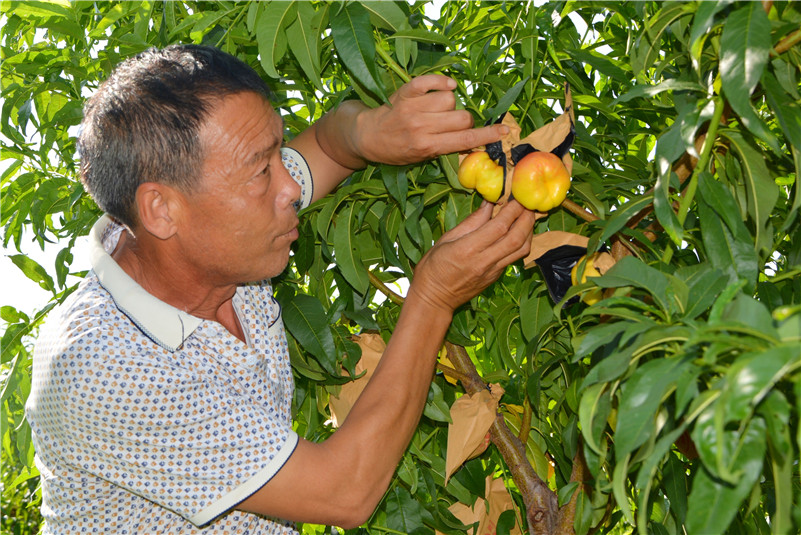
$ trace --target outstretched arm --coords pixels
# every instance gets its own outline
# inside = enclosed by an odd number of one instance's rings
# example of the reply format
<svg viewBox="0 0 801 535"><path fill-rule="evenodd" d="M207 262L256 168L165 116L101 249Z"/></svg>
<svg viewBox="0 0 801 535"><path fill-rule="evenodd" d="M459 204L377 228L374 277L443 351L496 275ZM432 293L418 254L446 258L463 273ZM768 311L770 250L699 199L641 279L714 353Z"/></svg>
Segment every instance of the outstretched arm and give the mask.
<svg viewBox="0 0 801 535"><path fill-rule="evenodd" d="M298 521L349 527L358 526L367 520L384 494L398 463L416 428L432 379L437 354L456 308L479 293L496 279L507 265L528 253L534 214L513 201L506 206L491 220L491 205L484 205L461 224L444 235L418 264L396 328L377 369L340 429L324 442L317 444L302 440L286 464L273 479L240 505L241 509Z"/></svg>
<svg viewBox="0 0 801 535"><path fill-rule="evenodd" d="M464 151L499 140L507 127L502 125L493 125L474 129L472 117L468 111L455 109L455 81L446 76L433 74L417 77L400 87L390 98L388 103L372 110L358 101L345 101L287 144L301 153L309 165L315 182L314 201L325 196L355 170L363 168L371 162L399 165L419 162L443 154Z"/></svg>

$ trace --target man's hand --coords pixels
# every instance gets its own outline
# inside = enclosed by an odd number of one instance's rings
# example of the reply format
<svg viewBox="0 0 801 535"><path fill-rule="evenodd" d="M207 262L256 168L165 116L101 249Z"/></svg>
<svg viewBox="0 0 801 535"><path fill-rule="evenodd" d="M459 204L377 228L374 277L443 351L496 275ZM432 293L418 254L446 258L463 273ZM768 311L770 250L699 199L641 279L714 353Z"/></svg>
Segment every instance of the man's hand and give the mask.
<svg viewBox="0 0 801 535"><path fill-rule="evenodd" d="M467 110L455 110L456 101L453 91L456 87L456 82L447 76L431 74L418 77L400 87L390 98L390 103L374 109L366 109L359 114L352 144L354 152L366 161L400 165L419 162L443 154L464 151L499 140L508 129L502 125L494 125L474 129L472 116Z"/></svg>
<svg viewBox="0 0 801 535"><path fill-rule="evenodd" d="M492 205L487 202L457 226L443 235L418 263L409 292L439 309L451 313L459 306L477 295L498 278L507 265L527 255L530 248L530 238L535 220L534 213L525 209L515 201L505 204L495 218L491 219Z"/></svg>

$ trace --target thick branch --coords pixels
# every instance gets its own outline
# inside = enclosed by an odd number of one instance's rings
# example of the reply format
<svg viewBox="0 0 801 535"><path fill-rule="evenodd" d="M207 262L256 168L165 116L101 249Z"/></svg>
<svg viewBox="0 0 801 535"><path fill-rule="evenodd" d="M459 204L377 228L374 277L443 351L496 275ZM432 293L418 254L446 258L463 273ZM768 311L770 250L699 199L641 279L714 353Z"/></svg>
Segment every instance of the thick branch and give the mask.
<svg viewBox="0 0 801 535"><path fill-rule="evenodd" d="M536 473L525 455L525 446L506 424L502 415L498 414L490 430L490 437L504 459L517 486L521 493L526 509L526 515L530 533L534 535L551 535L556 525L558 506L556 495ZM486 384L478 374L473 363L464 347L446 342L448 357L458 371L466 376L467 381L462 383L467 394L474 394L486 388Z"/></svg>

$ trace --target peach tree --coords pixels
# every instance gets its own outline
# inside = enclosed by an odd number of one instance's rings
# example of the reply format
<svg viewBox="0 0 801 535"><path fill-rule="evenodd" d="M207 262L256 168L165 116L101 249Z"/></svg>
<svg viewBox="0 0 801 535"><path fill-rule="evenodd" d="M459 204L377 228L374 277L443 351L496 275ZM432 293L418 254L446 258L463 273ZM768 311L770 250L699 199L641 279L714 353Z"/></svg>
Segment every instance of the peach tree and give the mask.
<svg viewBox="0 0 801 535"><path fill-rule="evenodd" d="M567 200L538 221L535 232L564 231L587 238L587 252L608 251L616 263L603 275L571 287L555 302L542 269L519 263L455 315L420 424L381 505L361 531L380 533L462 533L466 525L452 513L455 502L470 506L485 496L485 479L501 477L516 506L494 519L491 532L570 533L792 533L801 529L799 468L801 395L801 111L799 89L801 9L793 2L372 2L2 2L2 238L13 262L53 297L41 311L2 306L3 529L19 534L37 531L38 477L23 406L29 390L33 340L43 317L75 288L72 247L100 214L77 180L74 141L82 103L120 60L151 46L194 42L218 46L250 63L271 85L290 138L343 100L356 98L376 107L410 77L436 71L458 80L458 102L482 124L510 113L528 134L561 114L565 87L570 86L575 114L572 183ZM409 167L372 165L354 174L334 193L305 210L289 267L275 282L288 332L296 382L295 426L309 440L323 440L334 431L329 399L354 378L361 353L352 336L369 332L390 337L416 263L437 238L475 209L480 199L456 181L456 154ZM492 445L444 482L450 406L460 397L484 390L491 382L505 389L490 434ZM53 266L41 266L23 253L46 244L59 250ZM577 298L598 287L603 298L590 306ZM304 533L334 532L332 527L304 525Z"/></svg>

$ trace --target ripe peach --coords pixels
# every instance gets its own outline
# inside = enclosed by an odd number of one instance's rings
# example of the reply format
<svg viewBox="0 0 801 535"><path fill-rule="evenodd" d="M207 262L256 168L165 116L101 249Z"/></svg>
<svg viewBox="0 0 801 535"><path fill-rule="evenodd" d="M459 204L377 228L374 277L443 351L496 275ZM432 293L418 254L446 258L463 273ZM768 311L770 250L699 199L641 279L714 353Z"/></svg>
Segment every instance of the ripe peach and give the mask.
<svg viewBox="0 0 801 535"><path fill-rule="evenodd" d="M461 163L458 172L458 179L461 185L466 188L475 189L487 200L491 202L496 202L502 193L504 184L503 167L497 164L489 155L486 151L475 151L466 156Z"/></svg>
<svg viewBox="0 0 801 535"><path fill-rule="evenodd" d="M524 157L516 164L512 180L512 194L515 199L528 209L542 212L546 212L561 204L564 200L570 185L570 177L564 165L559 157L551 153L541 152L532 152Z"/></svg>

